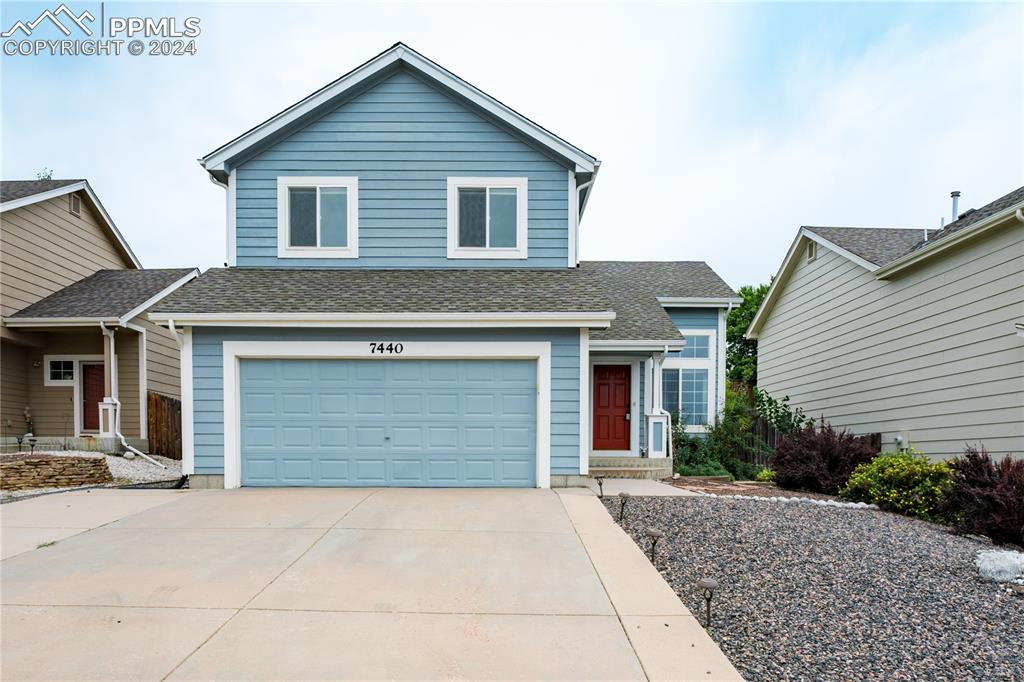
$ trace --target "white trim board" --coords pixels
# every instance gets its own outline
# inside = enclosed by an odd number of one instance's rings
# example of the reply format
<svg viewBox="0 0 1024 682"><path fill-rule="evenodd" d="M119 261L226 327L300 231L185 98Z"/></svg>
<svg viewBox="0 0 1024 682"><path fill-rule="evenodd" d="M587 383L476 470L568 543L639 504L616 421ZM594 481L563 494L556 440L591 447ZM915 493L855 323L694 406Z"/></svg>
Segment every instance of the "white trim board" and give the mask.
<svg viewBox="0 0 1024 682"><path fill-rule="evenodd" d="M186 475L194 473L194 388L193 365L192 328L185 328L182 332L181 342L179 346L180 356L180 389L182 410L181 414L182 424L182 473Z"/></svg>
<svg viewBox="0 0 1024 682"><path fill-rule="evenodd" d="M579 358L580 362L580 375L579 394L581 407L579 411L579 473L586 476L589 471L589 454L590 412L582 402L583 396L590 396L590 365L589 342L589 330L581 327L580 332Z"/></svg>
<svg viewBox="0 0 1024 682"><path fill-rule="evenodd" d="M298 327L371 327L404 328L428 327L435 328L480 328L499 327L508 328L539 327L608 328L616 314L609 311L581 313L564 312L538 313L510 313L506 312L484 313L182 313L152 312L148 317L152 322L182 326L275 326Z"/></svg>
<svg viewBox="0 0 1024 682"><path fill-rule="evenodd" d="M631 392L630 401L630 449L621 451L607 450L596 451L593 447L593 433L591 428L586 437L587 448L591 457L640 456L639 432L641 419L640 398L640 376L641 368L644 358L632 357L625 357L591 356L589 363L590 386L589 387L587 409L590 418L594 408L593 385L593 374L595 365L626 365L630 367L631 380L630 387Z"/></svg>
<svg viewBox="0 0 1024 682"><path fill-rule="evenodd" d="M210 173L224 173L231 160L298 121L335 102L346 92L391 67L400 63L433 80L486 112L504 124L563 158L575 164L577 172L595 173L598 163L596 159L513 110L402 43L397 44L248 131L211 152L198 161Z"/></svg>
<svg viewBox="0 0 1024 682"><path fill-rule="evenodd" d="M332 342L272 341L223 341L224 483L225 488L241 487L240 400L239 365L240 359L278 359L282 358L403 360L408 359L522 359L535 360L537 364L536 488L550 488L551 400L551 342L404 342L402 355L371 355L370 343L361 341ZM183 466L194 470L194 453ZM193 395L188 395L189 411L191 418ZM183 421L185 417L185 399L183 386ZM183 459L186 435L183 428ZM188 433L189 440L194 440L194 433ZM185 345L192 346L189 338ZM183 381L185 368L182 361Z"/></svg>

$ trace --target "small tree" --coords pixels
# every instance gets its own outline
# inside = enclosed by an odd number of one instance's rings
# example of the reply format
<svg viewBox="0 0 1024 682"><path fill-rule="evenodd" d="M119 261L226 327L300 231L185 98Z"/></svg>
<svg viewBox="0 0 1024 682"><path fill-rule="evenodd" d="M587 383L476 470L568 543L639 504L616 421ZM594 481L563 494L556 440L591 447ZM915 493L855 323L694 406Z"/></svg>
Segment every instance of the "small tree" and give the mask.
<svg viewBox="0 0 1024 682"><path fill-rule="evenodd" d="M43 169L36 173L36 180L53 180L53 170L48 168L44 166Z"/></svg>
<svg viewBox="0 0 1024 682"><path fill-rule="evenodd" d="M757 379L757 341L745 338L745 333L768 291L770 284L763 284L756 287L748 285L740 288L738 292L743 300L739 306L731 310L728 316L726 326L726 340L727 346L726 371L728 380L754 385Z"/></svg>

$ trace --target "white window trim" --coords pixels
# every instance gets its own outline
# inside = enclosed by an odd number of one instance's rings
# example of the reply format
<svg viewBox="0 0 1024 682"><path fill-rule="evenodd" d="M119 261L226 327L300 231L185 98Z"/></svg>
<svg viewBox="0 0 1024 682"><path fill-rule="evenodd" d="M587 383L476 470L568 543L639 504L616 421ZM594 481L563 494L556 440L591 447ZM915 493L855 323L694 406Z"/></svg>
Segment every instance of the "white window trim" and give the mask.
<svg viewBox="0 0 1024 682"><path fill-rule="evenodd" d="M713 422L718 414L719 373L716 372L716 359L719 349L719 335L716 329L680 329L680 333L685 337L694 336L709 336L709 358L684 358L672 356L666 356L663 361L661 369L706 369L708 373L707 402L707 418L709 422ZM686 425L686 431L692 433L704 433L707 429L702 425ZM672 414L672 420L676 419L678 415ZM665 400L662 396L662 407Z"/></svg>
<svg viewBox="0 0 1024 682"><path fill-rule="evenodd" d="M434 342L404 341L402 355L381 357L370 353L370 343L361 341L325 342L279 341L224 341L223 346L224 488L237 488L241 486L240 395L239 360L247 358L273 359L284 358L404 360L408 359L522 359L535 360L537 369L536 488L550 488L551 400L551 342ZM189 461L184 466L194 470L194 433L183 433L183 445L188 442ZM183 418L192 413L192 398L190 394L188 410L183 410Z"/></svg>
<svg viewBox="0 0 1024 682"><path fill-rule="evenodd" d="M66 355L44 355L43 362L44 382L44 386L49 387L64 387L73 386L79 377L79 360L86 356ZM55 361L68 361L73 363L73 378L70 380L54 380L50 378L50 363Z"/></svg>
<svg viewBox="0 0 1024 682"><path fill-rule="evenodd" d="M527 259L528 253L528 179L524 177L447 177L447 258L452 259ZM517 192L517 201L516 248L475 247L461 247L458 243L458 192L459 188L515 188Z"/></svg>
<svg viewBox="0 0 1024 682"><path fill-rule="evenodd" d="M594 404L593 387L594 389L593 374L595 365L626 365L630 367L631 379L630 388L631 392L630 405L630 450L595 450L593 446L593 427L589 428L586 440L591 457L597 457L640 456L640 447L639 440L641 416L639 395L640 391L640 374L643 358L632 357L591 356L589 373L590 379L588 407L590 419L592 419Z"/></svg>
<svg viewBox="0 0 1024 682"><path fill-rule="evenodd" d="M277 180L277 208L278 258L358 258L358 178L354 176L279 176ZM293 187L314 187L318 189L326 187L343 187L347 189L347 208L348 218L347 247L297 247L289 245L289 219L288 190ZM318 191L316 212L317 224L317 238L319 242L319 204L320 200Z"/></svg>
<svg viewBox="0 0 1024 682"><path fill-rule="evenodd" d="M76 193L73 192L68 195L69 199L69 213L78 217L82 216L81 215L81 197ZM76 202L78 207L76 211L76 209Z"/></svg>

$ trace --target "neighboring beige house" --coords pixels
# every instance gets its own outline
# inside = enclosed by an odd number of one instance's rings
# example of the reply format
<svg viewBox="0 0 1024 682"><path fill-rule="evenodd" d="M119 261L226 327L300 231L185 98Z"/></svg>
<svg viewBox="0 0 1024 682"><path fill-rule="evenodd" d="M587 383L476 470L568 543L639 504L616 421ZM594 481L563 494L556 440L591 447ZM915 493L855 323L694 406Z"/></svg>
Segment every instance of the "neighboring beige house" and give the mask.
<svg viewBox="0 0 1024 682"><path fill-rule="evenodd" d="M147 391L179 397L180 393L179 351L173 334L142 317L149 307L198 274L194 269L144 270L86 180L41 180L37 181L5 181L0 184L0 428L6 449L29 430L29 419L39 447L69 447L79 449L117 449L122 434L132 446L147 450Z"/></svg>
<svg viewBox="0 0 1024 682"><path fill-rule="evenodd" d="M966 444L984 445L992 454L1024 455L1024 187L981 208L963 213L941 230L816 227L801 228L746 335L758 340L758 386L776 397L789 396L794 407L860 434L882 432L884 449L911 447L936 459L961 454Z"/></svg>

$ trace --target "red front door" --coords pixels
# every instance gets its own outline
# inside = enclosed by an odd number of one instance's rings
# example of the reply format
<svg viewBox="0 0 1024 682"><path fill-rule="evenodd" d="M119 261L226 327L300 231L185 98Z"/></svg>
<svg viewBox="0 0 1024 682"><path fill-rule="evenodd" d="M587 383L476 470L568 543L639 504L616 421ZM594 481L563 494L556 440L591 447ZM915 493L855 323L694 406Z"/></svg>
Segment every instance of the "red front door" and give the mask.
<svg viewBox="0 0 1024 682"><path fill-rule="evenodd" d="M81 364L82 376L82 394L83 430L92 431L99 431L99 403L104 399L104 370L102 364Z"/></svg>
<svg viewBox="0 0 1024 682"><path fill-rule="evenodd" d="M593 450L630 450L630 419L631 399L630 390L631 378L629 365L595 365L593 380Z"/></svg>

